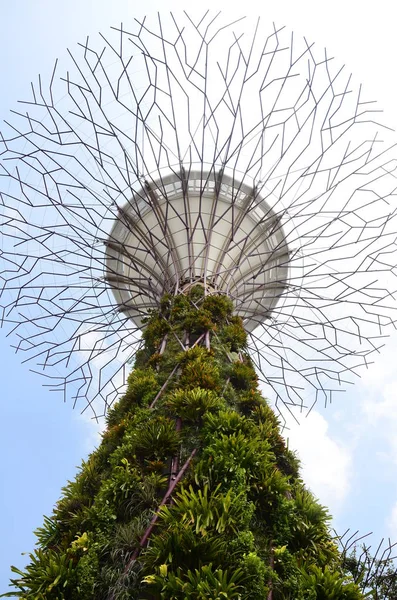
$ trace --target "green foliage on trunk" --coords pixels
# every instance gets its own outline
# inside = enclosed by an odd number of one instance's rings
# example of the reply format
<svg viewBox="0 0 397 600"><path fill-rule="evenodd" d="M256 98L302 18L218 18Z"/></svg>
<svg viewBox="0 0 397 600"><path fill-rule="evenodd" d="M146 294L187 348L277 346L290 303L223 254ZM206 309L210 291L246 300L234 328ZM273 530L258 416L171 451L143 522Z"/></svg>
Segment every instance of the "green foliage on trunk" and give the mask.
<svg viewBox="0 0 397 600"><path fill-rule="evenodd" d="M37 532L38 547L30 557L31 561L24 571L14 570L18 577L12 581L18 591L9 594L32 600L118 600L136 598L158 599L325 600L357 600L363 597L341 567L339 554L328 528L328 513L302 484L295 455L288 450L280 434L278 420L259 392L256 373L245 350L246 336L240 319L232 315L231 301L223 296L204 296L202 288L194 287L188 295L163 298L160 311L149 316L143 336L146 344L138 354L125 394L109 412L102 443L82 466L75 480L67 485L51 516Z"/></svg>

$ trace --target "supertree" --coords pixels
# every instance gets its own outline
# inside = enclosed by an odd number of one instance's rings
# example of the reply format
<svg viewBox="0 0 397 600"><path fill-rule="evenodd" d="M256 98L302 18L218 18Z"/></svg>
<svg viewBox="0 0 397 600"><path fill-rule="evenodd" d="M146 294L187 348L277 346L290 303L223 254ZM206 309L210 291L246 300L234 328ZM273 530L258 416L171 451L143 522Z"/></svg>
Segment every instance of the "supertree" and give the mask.
<svg viewBox="0 0 397 600"><path fill-rule="evenodd" d="M325 523L327 515L301 484L295 460L280 437L277 419L259 395L258 382L283 418L283 410L331 400L333 392L343 390L377 353L394 318L395 160L377 120L376 108L324 52L316 55L312 45L275 27L264 34L260 22L228 21L207 13L200 19L170 17L115 30L97 48L87 41L62 74L56 63L49 86L33 85L27 112L20 111L1 139L3 257L2 317L18 351L46 377L46 385L97 417L107 415L108 428L100 448L93 454L38 534L41 546L19 583L22 597L144 597L205 597L208 591L250 598L316 597L317 586L339 587L346 598L361 598L355 585L344 578L336 549Z"/></svg>

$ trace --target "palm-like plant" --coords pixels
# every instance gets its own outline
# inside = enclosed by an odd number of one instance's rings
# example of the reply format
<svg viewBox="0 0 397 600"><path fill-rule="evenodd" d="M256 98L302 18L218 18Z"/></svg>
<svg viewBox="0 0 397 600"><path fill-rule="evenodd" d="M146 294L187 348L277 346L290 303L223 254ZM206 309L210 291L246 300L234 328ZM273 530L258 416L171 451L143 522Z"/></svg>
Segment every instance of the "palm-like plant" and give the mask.
<svg viewBox="0 0 397 600"><path fill-rule="evenodd" d="M213 600L237 599L241 598L242 585L244 576L241 570L237 569L231 574L227 571L220 568L214 569L211 563L193 571L188 570L186 574L182 573L176 574L172 573L168 574L167 565L161 565L158 570L158 574L145 577L145 582L156 588L162 597L179 599L183 600L187 598L197 600L206 600L210 598Z"/></svg>

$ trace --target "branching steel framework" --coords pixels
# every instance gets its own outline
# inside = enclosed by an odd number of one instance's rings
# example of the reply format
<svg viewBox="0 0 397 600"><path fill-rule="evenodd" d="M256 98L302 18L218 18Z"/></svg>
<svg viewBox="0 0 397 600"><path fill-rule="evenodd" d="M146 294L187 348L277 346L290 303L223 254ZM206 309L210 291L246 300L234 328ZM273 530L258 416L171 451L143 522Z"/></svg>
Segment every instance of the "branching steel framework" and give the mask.
<svg viewBox="0 0 397 600"><path fill-rule="evenodd" d="M204 285L206 292L229 294L250 333L250 351L266 390L278 407L309 406L319 400L330 402L334 391L342 391L374 358L395 320L396 159L387 128L378 123L379 111L352 82L350 75L323 51L275 26L267 33L260 22L243 19L230 23L222 15L205 13L199 21L184 15L137 21L132 29L120 27L95 42L87 39L62 71L57 63L48 86L32 84L32 99L23 103L0 138L0 173L1 225L3 230L1 316L17 352L47 378L46 385L99 417L119 394L139 343L141 320L165 293L178 293L194 284Z"/></svg>
<svg viewBox="0 0 397 600"><path fill-rule="evenodd" d="M342 561L351 574L355 583L357 583L364 594L372 590L372 596L375 600L379 600L383 598L392 598L392 594L396 588L397 576L395 565L397 544L383 538L376 546L371 546L370 541L371 533L360 535L358 531L353 533L348 529L343 535L336 535L335 539L338 544L341 553Z"/></svg>

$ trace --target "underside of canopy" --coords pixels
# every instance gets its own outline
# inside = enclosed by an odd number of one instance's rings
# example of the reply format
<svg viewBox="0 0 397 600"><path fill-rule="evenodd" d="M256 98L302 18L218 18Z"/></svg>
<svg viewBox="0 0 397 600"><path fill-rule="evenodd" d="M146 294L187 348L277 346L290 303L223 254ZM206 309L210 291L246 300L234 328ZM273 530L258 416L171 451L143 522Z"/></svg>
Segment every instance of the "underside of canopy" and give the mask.
<svg viewBox="0 0 397 600"><path fill-rule="evenodd" d="M149 184L146 180L139 192L133 193L131 200L119 208L119 213L106 242L106 279L110 285L120 310L126 314L139 326L150 308L155 308L164 293L181 293L195 283L204 285L207 293L226 293L234 302L237 313L243 318L246 329L250 331L269 316L285 290L288 273L289 252L280 216L275 213L255 188L247 185L222 172L191 171L187 173L182 169L180 175L173 173Z"/></svg>

